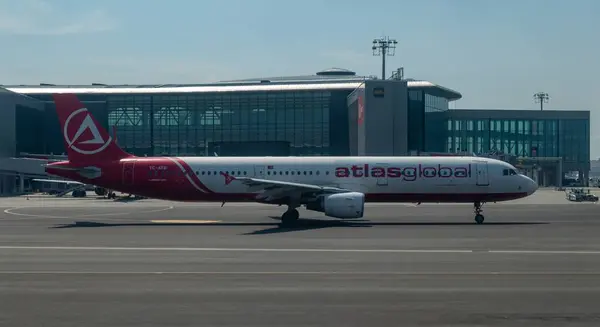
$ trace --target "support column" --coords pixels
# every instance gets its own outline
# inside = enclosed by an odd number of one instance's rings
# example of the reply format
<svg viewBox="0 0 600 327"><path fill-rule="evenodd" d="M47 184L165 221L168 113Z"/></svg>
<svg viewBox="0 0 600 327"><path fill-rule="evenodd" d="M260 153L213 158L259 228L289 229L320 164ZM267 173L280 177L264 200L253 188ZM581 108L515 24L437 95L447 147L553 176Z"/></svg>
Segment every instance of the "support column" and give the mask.
<svg viewBox="0 0 600 327"><path fill-rule="evenodd" d="M560 188L564 187L563 186L562 182L563 182L563 165L562 157L558 160L557 175L556 173L557 182L557 186Z"/></svg>
<svg viewBox="0 0 600 327"><path fill-rule="evenodd" d="M21 194L25 193L24 192L24 175L23 173L19 173L19 187L18 192Z"/></svg>

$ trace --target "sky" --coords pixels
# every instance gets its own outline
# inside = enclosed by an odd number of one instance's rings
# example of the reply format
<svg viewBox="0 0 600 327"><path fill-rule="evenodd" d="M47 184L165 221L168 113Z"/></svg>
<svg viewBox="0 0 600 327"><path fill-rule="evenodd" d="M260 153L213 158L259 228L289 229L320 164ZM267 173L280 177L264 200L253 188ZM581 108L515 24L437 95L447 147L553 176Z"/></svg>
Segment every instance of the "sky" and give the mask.
<svg viewBox="0 0 600 327"><path fill-rule="evenodd" d="M92 1L70 0L0 0L0 84L84 84L97 83L118 84L199 83L242 78L312 74L325 68L338 67L349 69L360 75L381 75L381 58L372 56L372 39L387 36L398 40L395 55L387 59L387 75L403 66L405 77L430 81L458 91L464 96L450 106L454 109L538 109L532 94L542 91L551 95L545 110L591 110L591 158L600 158L600 109L595 95L600 89L600 35L600 0L415 0L411 1L395 0L314 0L292 1L260 0L162 0L112 0Z"/></svg>

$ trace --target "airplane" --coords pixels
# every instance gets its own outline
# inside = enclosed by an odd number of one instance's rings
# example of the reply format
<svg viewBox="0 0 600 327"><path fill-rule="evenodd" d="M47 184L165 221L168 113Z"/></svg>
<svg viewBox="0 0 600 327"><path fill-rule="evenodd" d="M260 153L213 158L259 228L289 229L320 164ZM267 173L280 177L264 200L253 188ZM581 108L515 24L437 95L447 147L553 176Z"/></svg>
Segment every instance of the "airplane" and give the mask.
<svg viewBox="0 0 600 327"><path fill-rule="evenodd" d="M225 157L221 156L189 157L168 156L154 157L139 157L126 152L116 144L112 138L74 94L53 94L68 160L50 163L45 168L47 173L88 184L151 198L175 201L221 202L221 207L227 202L251 201L288 207L281 217L282 226L292 224L300 217L297 208L304 206L308 210L324 213L328 217L343 219L363 218L366 202L430 203L474 203L475 222L480 225L484 220L482 203L513 200L529 196L537 190L538 184L528 177L517 172L516 168L507 162L490 158L450 156L424 156L280 157Z"/></svg>

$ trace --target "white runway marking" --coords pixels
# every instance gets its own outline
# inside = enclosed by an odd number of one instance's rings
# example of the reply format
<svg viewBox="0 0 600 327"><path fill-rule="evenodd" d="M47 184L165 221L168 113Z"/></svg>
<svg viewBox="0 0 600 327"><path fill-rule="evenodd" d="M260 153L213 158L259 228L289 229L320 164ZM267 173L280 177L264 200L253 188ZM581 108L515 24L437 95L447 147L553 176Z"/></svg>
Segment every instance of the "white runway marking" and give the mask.
<svg viewBox="0 0 600 327"><path fill-rule="evenodd" d="M271 252L301 252L362 253L475 253L506 254L564 254L573 255L577 254L584 255L600 255L600 250L596 251L576 250L469 250L451 249L447 250L443 249L349 249L340 249L280 248L205 248L183 247L96 247L74 246L0 246L0 250L75 250L98 251L176 251L180 252L185 251L208 252Z"/></svg>
<svg viewBox="0 0 600 327"><path fill-rule="evenodd" d="M135 214L143 214L161 212L173 209L175 206L168 206L160 209L144 210L129 212L104 213L92 214L77 215L71 216L55 216L36 214L29 214L14 212L14 210L23 209L34 208L38 207L15 207L2 211L6 214L16 216L26 217L33 218L66 219L88 217L94 217L115 216L119 216Z"/></svg>
<svg viewBox="0 0 600 327"><path fill-rule="evenodd" d="M429 275L452 276L465 276L472 275L476 276L487 275L539 276L543 275L545 276L554 275L558 276L569 275L594 276L600 275L600 272L582 272L578 271L568 272L488 272L414 272L380 271L306 271L0 271L0 274L69 274L86 274L90 275L95 274L111 275L124 274L153 274L176 275L400 275L409 276L413 275L420 276Z"/></svg>

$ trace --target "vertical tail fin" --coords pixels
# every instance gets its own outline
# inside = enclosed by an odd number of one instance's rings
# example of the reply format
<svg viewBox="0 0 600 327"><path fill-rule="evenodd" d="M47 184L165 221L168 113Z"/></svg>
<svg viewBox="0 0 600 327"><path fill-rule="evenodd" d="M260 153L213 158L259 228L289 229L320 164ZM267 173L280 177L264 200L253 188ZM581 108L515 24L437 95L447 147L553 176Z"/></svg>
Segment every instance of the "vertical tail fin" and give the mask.
<svg viewBox="0 0 600 327"><path fill-rule="evenodd" d="M54 94L53 97L55 103L62 134L69 161L73 163L86 163L117 160L134 156L121 149L110 135L97 121L93 116L74 94Z"/></svg>

